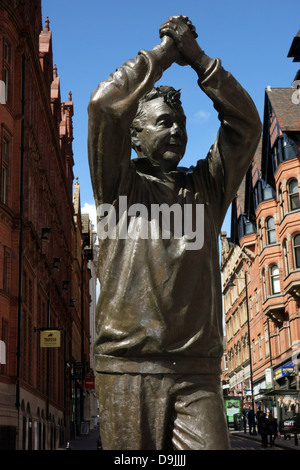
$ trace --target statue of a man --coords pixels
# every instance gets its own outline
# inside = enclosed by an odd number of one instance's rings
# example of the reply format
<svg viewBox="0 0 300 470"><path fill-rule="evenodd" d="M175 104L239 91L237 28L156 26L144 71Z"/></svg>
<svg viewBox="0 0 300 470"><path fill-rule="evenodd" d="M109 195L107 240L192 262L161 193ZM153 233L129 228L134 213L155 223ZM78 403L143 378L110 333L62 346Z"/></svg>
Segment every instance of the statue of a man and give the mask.
<svg viewBox="0 0 300 470"><path fill-rule="evenodd" d="M230 73L223 69L220 60L209 58L197 44L195 29L187 17L174 15L160 27L161 43L149 51L141 50L136 58L128 61L93 91L89 105L89 125L88 148L92 183L99 219L100 252L98 273L101 289L96 316L97 339L95 345L97 368L96 386L99 399L100 430L103 449L120 450L151 450L174 449L178 450L229 449L229 441L220 380L223 345L222 314L218 238L224 217L250 164L260 138L261 124L257 111L250 97ZM211 98L220 120L220 129L207 157L189 169L177 167L184 154L187 141L185 116L181 105L179 92L169 87L152 87L172 63L191 66L196 72L200 88ZM178 220L178 207L184 215L200 216L204 243L192 244L190 233ZM161 219L151 216L153 207L162 209L164 218L169 207L169 229L164 231ZM139 158L131 159L131 147L135 149Z"/></svg>

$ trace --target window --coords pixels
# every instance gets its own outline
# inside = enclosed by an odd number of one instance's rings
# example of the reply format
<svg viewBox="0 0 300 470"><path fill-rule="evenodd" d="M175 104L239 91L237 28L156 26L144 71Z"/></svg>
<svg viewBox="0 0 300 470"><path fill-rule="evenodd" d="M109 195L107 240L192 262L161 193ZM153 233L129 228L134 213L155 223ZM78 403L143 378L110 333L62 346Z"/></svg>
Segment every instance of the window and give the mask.
<svg viewBox="0 0 300 470"><path fill-rule="evenodd" d="M1 181L0 179L1 188L0 199L2 203L7 204L8 183L8 179L9 157L9 142L5 138L3 139L2 148L1 170Z"/></svg>
<svg viewBox="0 0 300 470"><path fill-rule="evenodd" d="M262 343L261 336L259 333L258 338L258 346L259 356L259 360L261 360L263 356L262 353Z"/></svg>
<svg viewBox="0 0 300 470"><path fill-rule="evenodd" d="M261 202L275 198L275 192L271 186L263 180L259 179L255 185L253 192L254 209L255 208L256 209Z"/></svg>
<svg viewBox="0 0 300 470"><path fill-rule="evenodd" d="M249 337L247 332L243 339L243 345L244 357L244 361L248 360L249 358L249 345L250 347L249 341Z"/></svg>
<svg viewBox="0 0 300 470"><path fill-rule="evenodd" d="M295 268L300 268L300 234L299 234L294 237L293 242L294 252Z"/></svg>
<svg viewBox="0 0 300 470"><path fill-rule="evenodd" d="M228 364L227 355L228 354L224 353L224 369L227 370L228 370Z"/></svg>
<svg viewBox="0 0 300 470"><path fill-rule="evenodd" d="M240 317L241 325L244 325L246 323L247 319L247 308L246 301L243 301L240 306Z"/></svg>
<svg viewBox="0 0 300 470"><path fill-rule="evenodd" d="M240 240L243 236L251 234L256 233L256 225L254 219L253 221L248 219L243 215L241 215L238 219L238 236Z"/></svg>
<svg viewBox="0 0 300 470"><path fill-rule="evenodd" d="M283 243L283 251L284 259L285 271L285 275L288 276L289 272L289 267L288 250L288 243L286 239L285 239Z"/></svg>
<svg viewBox="0 0 300 470"><path fill-rule="evenodd" d="M268 245L275 243L276 243L276 237L275 226L275 222L273 217L269 217L271 218L268 218L266 223L267 237L267 241Z"/></svg>
<svg viewBox="0 0 300 470"><path fill-rule="evenodd" d="M266 357L270 355L270 348L269 337L268 324L264 325L264 333L265 343L265 347Z"/></svg>
<svg viewBox="0 0 300 470"><path fill-rule="evenodd" d="M299 208L300 208L299 198L299 194L298 181L295 179L293 179L289 182L288 187L289 209L291 211L295 210Z"/></svg>
<svg viewBox="0 0 300 470"><path fill-rule="evenodd" d="M233 332L234 334L239 330L240 326L238 310L236 310L233 315Z"/></svg>
<svg viewBox="0 0 300 470"><path fill-rule="evenodd" d="M257 289L255 289L255 302L256 314L260 313L259 312L259 308L258 295Z"/></svg>
<svg viewBox="0 0 300 470"><path fill-rule="evenodd" d="M11 60L10 47L6 42L4 45L4 75L3 80L5 84L5 101L7 102L9 99L9 91L10 82L9 84L10 78L10 64Z"/></svg>
<svg viewBox="0 0 300 470"><path fill-rule="evenodd" d="M253 338L252 343L252 350L253 362L255 365L256 361L256 352L255 345L255 341Z"/></svg>
<svg viewBox="0 0 300 470"><path fill-rule="evenodd" d="M279 269L278 266L274 265L271 269L270 271L271 287L271 294L274 295L281 292L280 287Z"/></svg>
<svg viewBox="0 0 300 470"><path fill-rule="evenodd" d="M297 151L295 142L285 134L283 134L283 159L285 160L292 159L297 157Z"/></svg>
<svg viewBox="0 0 300 470"><path fill-rule="evenodd" d="M284 209L284 202L282 189L282 185L280 185L278 193L279 204L280 210L280 215L281 219L283 218L285 214Z"/></svg>
<svg viewBox="0 0 300 470"><path fill-rule="evenodd" d="M268 299L267 298L267 292L266 279L265 270L263 270L262 273L262 278L263 288L263 292L264 300Z"/></svg>
<svg viewBox="0 0 300 470"><path fill-rule="evenodd" d="M6 247L4 247L3 254L3 289L5 292L9 292L10 290L11 270L11 255L9 249Z"/></svg>
<svg viewBox="0 0 300 470"><path fill-rule="evenodd" d="M279 136L275 142L271 152L272 152L272 157L273 171L275 172L281 163L286 160L292 159L297 157L297 147L293 139L292 139L284 133Z"/></svg>

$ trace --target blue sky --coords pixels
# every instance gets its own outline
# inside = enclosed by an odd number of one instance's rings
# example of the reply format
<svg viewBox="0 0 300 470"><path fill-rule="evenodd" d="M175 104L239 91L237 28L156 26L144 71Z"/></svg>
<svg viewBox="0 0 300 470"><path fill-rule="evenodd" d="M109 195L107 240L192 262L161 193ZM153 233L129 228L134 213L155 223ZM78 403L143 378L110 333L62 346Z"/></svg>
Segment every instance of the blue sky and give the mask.
<svg viewBox="0 0 300 470"><path fill-rule="evenodd" d="M222 61L224 68L232 73L250 94L255 103L262 119L265 87L290 87L300 65L287 56L293 38L300 28L299 11L295 1L264 0L213 0L209 2L200 0L155 0L143 2L136 0L84 0L42 0L42 20L49 16L53 45L53 61L57 66L60 79L62 101L66 101L71 90L74 104L74 176L79 178L82 206L86 212L94 203L89 171L87 152L87 106L93 89L127 59L135 57L140 49L150 49L159 43L159 26L171 15L182 14L188 16L196 27L200 45L210 57L219 57ZM163 76L159 83L182 89L182 102L187 116L188 146L182 165L188 166L205 157L216 136L219 125L216 112L211 102L198 87L196 74L191 68L173 65ZM230 233L229 215L225 221L223 229Z"/></svg>

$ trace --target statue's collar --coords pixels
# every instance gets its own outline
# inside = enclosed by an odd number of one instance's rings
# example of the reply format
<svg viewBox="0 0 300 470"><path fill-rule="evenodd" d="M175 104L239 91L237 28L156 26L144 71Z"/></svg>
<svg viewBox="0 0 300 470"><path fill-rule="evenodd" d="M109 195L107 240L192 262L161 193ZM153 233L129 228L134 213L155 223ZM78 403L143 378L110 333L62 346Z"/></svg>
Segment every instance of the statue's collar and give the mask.
<svg viewBox="0 0 300 470"><path fill-rule="evenodd" d="M131 160L137 171L144 174L148 174L152 176L156 176L163 175L168 176L168 175L172 177L177 175L180 173L184 173L185 174L191 171L187 168L183 167L177 167L176 170L166 173L162 171L159 165L156 165L151 162L147 157L139 157Z"/></svg>

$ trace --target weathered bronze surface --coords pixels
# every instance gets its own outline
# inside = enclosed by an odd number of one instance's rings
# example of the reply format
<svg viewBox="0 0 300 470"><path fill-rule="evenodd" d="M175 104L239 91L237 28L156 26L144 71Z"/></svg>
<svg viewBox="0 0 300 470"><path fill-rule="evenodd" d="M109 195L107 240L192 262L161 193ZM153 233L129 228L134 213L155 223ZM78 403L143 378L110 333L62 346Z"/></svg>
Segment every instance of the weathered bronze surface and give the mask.
<svg viewBox="0 0 300 470"><path fill-rule="evenodd" d="M95 89L89 104L89 125L88 148L91 177L99 218L98 229L100 247L98 275L101 287L96 317L97 337L95 348L97 364L97 390L100 406L100 430L103 448L124 450L175 449L180 450L229 449L229 442L220 383L221 361L223 346L221 291L218 245L218 237L225 214L248 168L260 138L261 124L257 111L250 97L230 73L224 71L220 60L208 57L197 44L195 28L186 16L173 16L160 27L161 43L149 51L141 50L136 58L129 60ZM220 119L220 129L207 157L189 169L177 167L184 154L187 140L184 112L181 105L179 92L168 87L152 88L165 70L175 62L183 66L190 66L195 70L199 86L211 99ZM189 206L194 217L199 216L198 207L203 207L200 229L204 236L203 246L193 245L185 225L178 237L178 219L170 217L169 231L164 231L162 221L152 217L152 209L163 204L184 211ZM138 158L131 160L131 147L135 150Z"/></svg>

